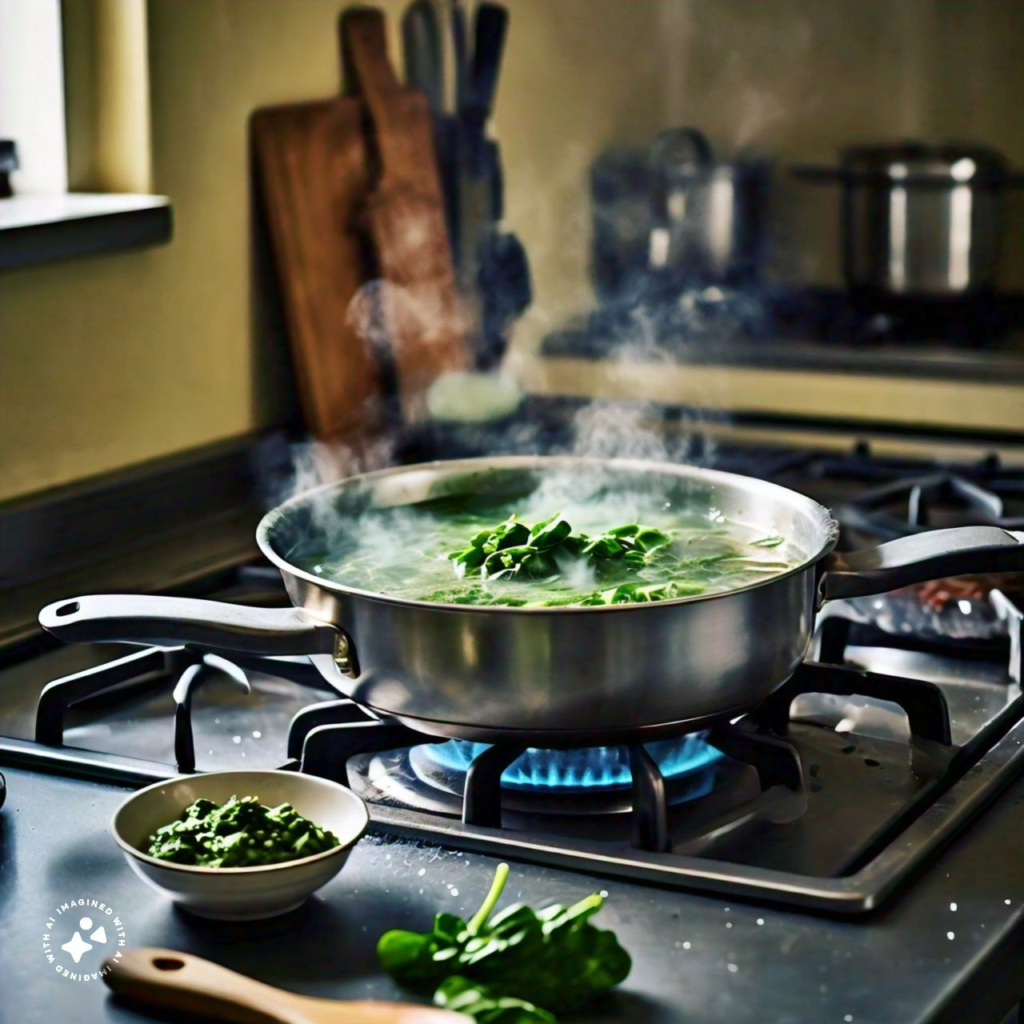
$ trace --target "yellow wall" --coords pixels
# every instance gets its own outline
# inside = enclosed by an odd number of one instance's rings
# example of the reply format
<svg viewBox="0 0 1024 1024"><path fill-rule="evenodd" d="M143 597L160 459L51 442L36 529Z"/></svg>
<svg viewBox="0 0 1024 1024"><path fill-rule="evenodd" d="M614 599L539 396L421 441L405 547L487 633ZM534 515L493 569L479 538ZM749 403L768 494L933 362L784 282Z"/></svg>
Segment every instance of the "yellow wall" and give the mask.
<svg viewBox="0 0 1024 1024"><path fill-rule="evenodd" d="M270 425L283 408L270 348L259 327L252 281L246 124L253 107L328 94L337 88L337 55L333 27L340 0L150 0L154 187L175 202L176 235L168 247L0 274L0 499ZM972 135L997 143L1024 164L1024 77L1018 0L898 0L510 0L513 26L495 121L506 159L509 220L530 251L538 300L521 333L527 340L588 302L585 170L595 153L612 142L646 142L661 125L689 122L706 126L718 142L737 141L739 128L759 145L781 148L787 157L826 159L849 138L904 132ZM384 6L392 18L401 5L390 0Z"/></svg>
<svg viewBox="0 0 1024 1024"><path fill-rule="evenodd" d="M249 112L261 105L326 95L338 89L338 57L333 25L341 4L335 0L150 0L150 25L155 189L174 201L176 226L174 243L164 248L5 273L0 285L0 499L244 432L273 422L281 404L264 367L273 363L253 326L246 129ZM593 19L590 0L516 0L513 13L515 48L501 92L501 118L507 123L510 181L518 180L517 165L543 181L553 161L564 190L575 179L593 145L611 139L624 126L640 139L652 130L658 83L653 71L638 74L621 63L621 52L644 53L657 33L653 2L609 4L605 19ZM529 237L540 197L530 190L514 204L527 218L522 232ZM541 233L557 229L559 192L545 198ZM586 72L568 74L573 59L582 59ZM384 4L392 17L400 3ZM649 111L646 124L634 112Z"/></svg>

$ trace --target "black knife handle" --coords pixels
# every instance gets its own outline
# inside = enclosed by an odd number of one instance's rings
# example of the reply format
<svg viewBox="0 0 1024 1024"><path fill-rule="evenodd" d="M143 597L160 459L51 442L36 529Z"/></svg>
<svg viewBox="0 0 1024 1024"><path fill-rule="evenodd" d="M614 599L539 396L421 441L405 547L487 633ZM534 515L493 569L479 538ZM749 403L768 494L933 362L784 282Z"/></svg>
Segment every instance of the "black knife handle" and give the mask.
<svg viewBox="0 0 1024 1024"><path fill-rule="evenodd" d="M471 104L483 111L485 119L491 115L495 98L508 26L508 10L498 3L480 3L476 11L474 29L474 48L472 58L471 89Z"/></svg>

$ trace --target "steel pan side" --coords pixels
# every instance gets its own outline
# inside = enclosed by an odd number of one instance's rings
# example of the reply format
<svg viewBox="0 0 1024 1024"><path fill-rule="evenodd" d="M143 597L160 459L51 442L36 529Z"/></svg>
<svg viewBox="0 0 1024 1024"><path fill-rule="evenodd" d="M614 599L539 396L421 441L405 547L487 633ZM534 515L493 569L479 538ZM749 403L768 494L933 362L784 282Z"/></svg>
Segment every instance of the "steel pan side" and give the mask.
<svg viewBox="0 0 1024 1024"><path fill-rule="evenodd" d="M341 678L340 687L358 702L388 714L414 719L425 731L433 720L438 735L465 734L502 730L615 732L703 718L755 706L788 678L809 647L815 602L814 566L766 582L752 590L738 591L703 601L654 603L596 610L538 609L527 615L480 614L480 610L424 604L413 606L338 591L285 571L284 578L292 601L318 618L335 623L348 634L358 655L361 673L357 679Z"/></svg>

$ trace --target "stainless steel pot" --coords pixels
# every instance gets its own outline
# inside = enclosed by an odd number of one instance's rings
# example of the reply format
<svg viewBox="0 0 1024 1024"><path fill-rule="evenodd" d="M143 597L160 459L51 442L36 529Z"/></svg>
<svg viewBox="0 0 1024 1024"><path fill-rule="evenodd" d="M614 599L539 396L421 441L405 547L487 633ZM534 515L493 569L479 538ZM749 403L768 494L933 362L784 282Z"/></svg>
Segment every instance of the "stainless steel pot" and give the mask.
<svg viewBox="0 0 1024 1024"><path fill-rule="evenodd" d="M651 739L736 715L762 701L789 677L808 650L816 610L823 601L874 593L930 578L1024 568L1024 536L993 527L971 527L916 535L851 555L835 556L836 527L828 510L803 495L761 480L696 468L630 461L528 456L443 462L380 471L309 492L268 513L256 534L262 551L281 571L295 608L255 609L192 599L111 595L79 597L50 605L40 613L40 624L61 639L207 647L268 655L306 655L340 692L383 715L394 715L424 733L484 741L521 737L540 747L610 742L639 733ZM453 494L526 495L556 474L577 496L601 486L657 495L667 501L694 503L786 536L805 557L787 573L724 594L637 605L538 609L444 605L392 598L331 583L294 565L305 553L331 547L331 537L365 507L392 507Z"/></svg>
<svg viewBox="0 0 1024 1024"><path fill-rule="evenodd" d="M757 280L762 269L766 246L765 216L771 170L769 162L759 159L716 160L705 137L694 128L662 131L653 144L650 157L652 180L654 226L650 238L649 259L651 270L673 272L686 283L742 284Z"/></svg>
<svg viewBox="0 0 1024 1024"><path fill-rule="evenodd" d="M843 185L842 216L845 278L849 288L895 296L948 298L970 295L997 287L1007 189L1024 184L1024 179L1012 173L1004 156L988 147L959 145L927 146L917 143L850 147L841 154L840 168L799 167L795 173L806 180Z"/></svg>

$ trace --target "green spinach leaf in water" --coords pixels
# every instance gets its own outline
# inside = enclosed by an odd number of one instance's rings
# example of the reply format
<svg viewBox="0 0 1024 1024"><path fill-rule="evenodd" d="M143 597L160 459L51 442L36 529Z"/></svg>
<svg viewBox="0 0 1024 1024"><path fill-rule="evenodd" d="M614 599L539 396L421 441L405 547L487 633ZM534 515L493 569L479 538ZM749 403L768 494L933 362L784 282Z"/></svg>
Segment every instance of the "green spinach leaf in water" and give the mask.
<svg viewBox="0 0 1024 1024"><path fill-rule="evenodd" d="M650 565L676 561L667 550L673 539L669 534L656 528L633 523L611 529L595 537L573 532L571 524L559 513L530 528L513 517L493 528L479 531L467 547L450 553L448 559L455 562L456 577L479 576L482 580L508 578L537 579L557 578L561 572L559 560L585 560L601 583L616 583ZM600 592L580 596L578 603L622 603L598 599ZM667 594L662 587L639 600L664 600ZM692 581L688 593L700 593ZM555 598L555 604L571 603L562 598Z"/></svg>
<svg viewBox="0 0 1024 1024"><path fill-rule="evenodd" d="M535 1014L531 1016L477 1016L476 1020L508 1022L549 1021L551 1013L573 1012L625 979L631 967L631 960L612 932L596 928L590 920L604 902L596 893L569 907L554 905L537 912L519 903L491 917L508 875L508 865L500 864L485 902L468 923L451 914L437 914L431 932L422 933L400 930L386 932L378 942L377 953L383 968L403 986L423 993L436 992L438 999L447 999L447 991L437 992L446 980L461 997L469 989L448 979L456 978L487 987L478 990L481 1015L497 1010ZM493 1006L501 998L530 1001L530 1006ZM538 1016L538 1007L543 1007L549 1016Z"/></svg>
<svg viewBox="0 0 1024 1024"><path fill-rule="evenodd" d="M751 541L751 546L765 548L772 548L784 544L785 538L780 535L772 535L760 539Z"/></svg>

